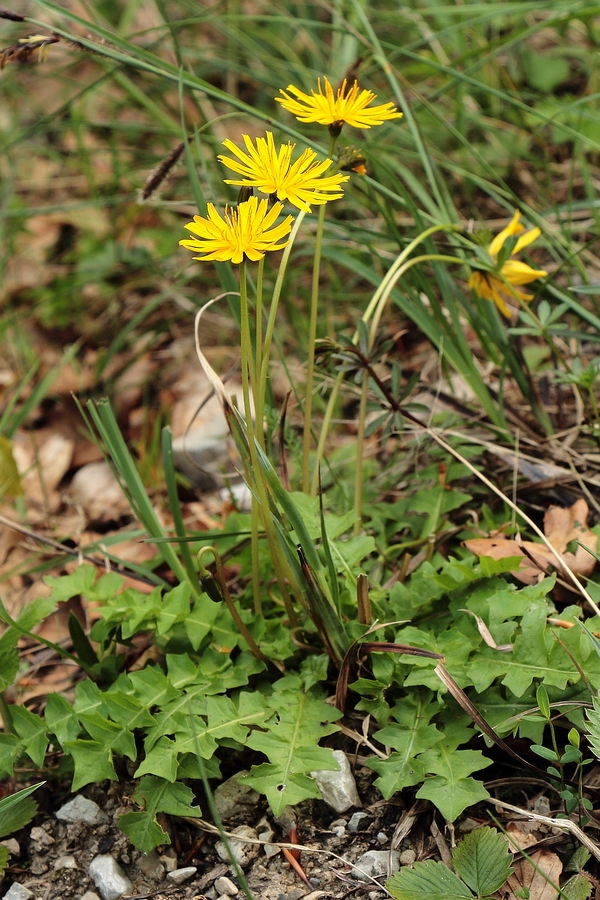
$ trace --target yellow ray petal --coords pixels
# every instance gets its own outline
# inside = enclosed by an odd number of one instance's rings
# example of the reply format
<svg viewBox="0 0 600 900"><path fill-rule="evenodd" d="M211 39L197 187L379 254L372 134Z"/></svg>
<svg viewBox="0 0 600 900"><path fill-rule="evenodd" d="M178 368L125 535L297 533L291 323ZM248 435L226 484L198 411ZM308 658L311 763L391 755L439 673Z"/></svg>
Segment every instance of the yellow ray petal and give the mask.
<svg viewBox="0 0 600 900"><path fill-rule="evenodd" d="M548 274L546 270L536 270L521 261L511 259L506 262L502 268L502 274L511 285L524 285Z"/></svg>
<svg viewBox="0 0 600 900"><path fill-rule="evenodd" d="M513 218L510 223L495 236L488 248L489 253L494 257L498 255L508 237L518 234L525 229L524 228L519 221L521 213L517 210L514 214Z"/></svg>

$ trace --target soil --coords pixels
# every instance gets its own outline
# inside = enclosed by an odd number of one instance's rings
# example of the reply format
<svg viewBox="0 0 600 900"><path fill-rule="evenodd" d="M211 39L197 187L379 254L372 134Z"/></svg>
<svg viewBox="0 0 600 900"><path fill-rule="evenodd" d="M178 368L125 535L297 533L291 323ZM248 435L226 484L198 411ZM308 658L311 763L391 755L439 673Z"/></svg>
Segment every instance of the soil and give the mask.
<svg viewBox="0 0 600 900"><path fill-rule="evenodd" d="M32 900L79 900L88 892L98 892L88 873L90 863L98 854L109 854L116 860L133 885L132 897L171 900L213 900L219 896L214 886L216 879L226 876L239 886L234 870L220 859L216 849L218 835L209 833L190 820L163 818L160 822L172 839L171 846L160 847L148 856L135 850L117 825L118 816L124 811L112 785L107 783L80 792L97 802L108 816L108 823L90 826L83 823L67 824L55 818L55 813L71 796L46 790L37 800L44 809L29 826L15 835L20 847L20 855L12 858L0 887L2 897L15 881L32 891ZM367 787L362 797L371 795L373 802L362 807L367 816L361 819L357 832L351 834L346 827L355 809L340 815L321 801L307 801L293 809L284 828L296 821L297 835L293 842L311 848L300 852L300 863L310 885L304 883L280 851L268 857L263 846L244 871L255 900L289 900L354 897L381 900L388 895L382 887L385 877L366 883L354 878L351 866L367 850L390 850L396 827L406 809L400 801L385 802L372 788ZM291 840L265 806L260 802L254 809L244 813L244 823L262 832L270 826L274 833L273 841ZM173 885L166 877L166 869L194 866L198 873L181 885ZM421 851L428 855L435 849L434 838L429 834L416 834ZM373 775L363 770L363 785L358 772L359 791ZM243 823L238 819L225 824L228 832ZM397 848L402 852L407 846L406 841ZM414 830L411 836L411 847L415 838Z"/></svg>

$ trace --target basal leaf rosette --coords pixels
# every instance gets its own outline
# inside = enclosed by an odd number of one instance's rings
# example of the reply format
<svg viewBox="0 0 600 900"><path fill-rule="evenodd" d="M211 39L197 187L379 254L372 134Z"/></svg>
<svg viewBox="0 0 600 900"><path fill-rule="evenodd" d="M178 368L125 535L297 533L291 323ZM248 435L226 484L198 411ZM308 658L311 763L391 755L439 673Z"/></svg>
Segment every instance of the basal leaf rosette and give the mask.
<svg viewBox="0 0 600 900"><path fill-rule="evenodd" d="M235 264L241 264L245 259L256 261L262 259L267 251L282 250L287 244L286 238L291 230L293 218L289 216L277 224L278 218L284 206L278 201L269 208L268 199L261 200L253 196L235 208L226 207L222 216L211 202L207 204L207 217L195 216L193 221L184 226L194 238L181 240L180 245L194 252L204 254L193 258L203 261L230 261Z"/></svg>
<svg viewBox="0 0 600 900"><path fill-rule="evenodd" d="M277 148L272 132L266 132L265 137L259 137L254 140L249 135L242 135L246 152L237 147L232 140L222 142L235 158L222 155L218 157L221 163L243 177L234 179L226 179L224 183L256 189L280 201L286 200L301 210L309 213L312 205L321 205L344 196L340 186L350 177L340 173L326 174L332 164L332 159L319 160L316 153L308 148L293 162L292 155L296 145L291 143L282 144Z"/></svg>

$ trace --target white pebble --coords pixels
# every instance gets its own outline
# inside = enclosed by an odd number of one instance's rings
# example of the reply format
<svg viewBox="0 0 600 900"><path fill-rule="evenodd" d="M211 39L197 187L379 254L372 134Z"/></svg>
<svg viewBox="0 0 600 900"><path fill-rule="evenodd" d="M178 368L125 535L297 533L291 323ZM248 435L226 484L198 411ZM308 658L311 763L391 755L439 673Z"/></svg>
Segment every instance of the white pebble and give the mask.
<svg viewBox="0 0 600 900"><path fill-rule="evenodd" d="M65 855L58 858L54 862L53 867L55 870L64 869L78 869L74 856Z"/></svg>
<svg viewBox="0 0 600 900"><path fill-rule="evenodd" d="M227 876L221 876L215 880L214 885L215 889L220 895L235 896L240 892L238 888Z"/></svg>
<svg viewBox="0 0 600 900"><path fill-rule="evenodd" d="M133 892L133 885L113 857L109 855L99 855L91 861L88 872L103 900L117 900L125 894Z"/></svg>
<svg viewBox="0 0 600 900"><path fill-rule="evenodd" d="M189 880L197 874L197 869L193 866L173 870L166 875L166 878L172 883L179 885Z"/></svg>
<svg viewBox="0 0 600 900"><path fill-rule="evenodd" d="M72 823L83 822L89 825L99 824L107 821L108 818L96 803L81 795L78 795L70 801L62 806L56 813L56 818L63 822Z"/></svg>

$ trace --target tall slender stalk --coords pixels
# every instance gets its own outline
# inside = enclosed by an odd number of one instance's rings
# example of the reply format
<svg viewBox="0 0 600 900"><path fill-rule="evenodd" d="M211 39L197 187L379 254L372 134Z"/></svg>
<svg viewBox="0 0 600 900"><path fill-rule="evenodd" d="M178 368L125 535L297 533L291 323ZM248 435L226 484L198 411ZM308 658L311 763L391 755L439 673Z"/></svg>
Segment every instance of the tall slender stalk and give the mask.
<svg viewBox="0 0 600 900"><path fill-rule="evenodd" d="M265 258L259 259L257 270L256 293L255 316L255 348L254 353L255 367L257 376L259 378L262 366L263 346L263 286L264 266ZM264 449L264 396L259 406L257 406L257 399L260 392L260 385L256 384L257 395L254 399L256 416L257 430L257 438L261 447Z"/></svg>
<svg viewBox="0 0 600 900"><path fill-rule="evenodd" d="M239 270L241 335L241 367L242 389L246 430L249 446L253 448L255 436L250 389L251 370L255 372L251 342L250 325L247 292L247 276L246 261L242 260ZM262 603L259 564L259 518L258 499L252 491L251 510L251 539L252 579L254 610L257 615L262 614ZM257 426L260 433L262 418L256 418Z"/></svg>
<svg viewBox="0 0 600 900"><path fill-rule="evenodd" d="M319 209L314 255L308 339L306 385L304 407L303 446L302 469L302 490L308 494L310 483L310 450L312 431L312 404L315 356L315 347L318 313L319 285L320 276L322 241L326 206L324 203Z"/></svg>
<svg viewBox="0 0 600 900"><path fill-rule="evenodd" d="M242 389L244 406L245 434L248 446L249 460L247 467L247 475L252 497L251 532L253 571L253 592L255 613L259 614L262 609L261 588L258 565L259 555L259 526L261 519L271 551L274 566L288 615L294 628L297 622L286 585L290 580L286 571L288 567L286 561L282 559L277 538L271 516L268 492L260 466L257 451L256 429L254 423L250 388L253 388L253 397L258 404L255 410L257 427L262 430L264 411L264 397L266 386L266 376L263 384L262 377L257 387L256 368L252 348L247 290L246 260L240 264L241 360L242 374ZM265 334L262 360L263 370L268 371L269 345ZM275 291L278 287L277 300L280 294L283 277L280 268ZM271 309L267 329L271 321L272 316Z"/></svg>
<svg viewBox="0 0 600 900"><path fill-rule="evenodd" d="M310 450L312 431L312 408L315 356L315 345L318 319L319 299L319 289L323 234L326 208L326 204L322 204L319 209L313 264L307 356L307 367L304 412L302 473L302 490L307 494L310 486ZM336 137L331 134L328 154L331 158L335 147Z"/></svg>
<svg viewBox="0 0 600 900"><path fill-rule="evenodd" d="M366 369L363 374L359 411L356 444L355 497L355 511L354 536L359 536L362 528L362 513L363 479L364 447L369 376Z"/></svg>
<svg viewBox="0 0 600 900"><path fill-rule="evenodd" d="M373 323L370 330L369 345L373 345L380 320L392 290L399 279L407 270L417 263L433 260L462 263L460 258L439 254L427 254L408 259L413 250L436 231L460 231L461 226L448 223L431 226L410 242L398 256L374 293L362 317L363 322L367 323L373 318ZM344 375L339 373L331 390L322 425L317 447L310 492L313 497L318 493L320 465L323 459L329 429ZM358 343L358 332L354 332L353 343Z"/></svg>
<svg viewBox="0 0 600 900"><path fill-rule="evenodd" d="M257 394L255 399L257 404L257 413L264 413L264 404L269 367L270 353L275 326L278 307L284 280L292 248L305 215L304 211L300 211L293 226L288 242L283 252L282 257L272 295L262 348L261 365L258 371L258 381Z"/></svg>

